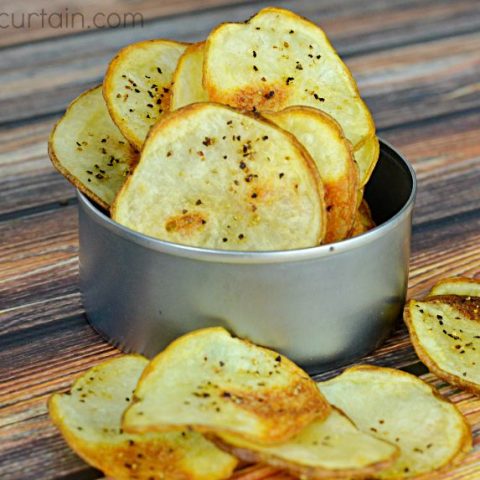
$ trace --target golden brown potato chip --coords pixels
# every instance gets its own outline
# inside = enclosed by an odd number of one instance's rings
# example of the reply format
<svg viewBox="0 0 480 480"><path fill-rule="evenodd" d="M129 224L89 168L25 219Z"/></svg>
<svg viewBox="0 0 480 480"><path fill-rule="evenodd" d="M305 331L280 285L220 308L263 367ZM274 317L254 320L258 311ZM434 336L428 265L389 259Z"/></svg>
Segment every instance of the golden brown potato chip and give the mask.
<svg viewBox="0 0 480 480"><path fill-rule="evenodd" d="M360 188L359 188L357 192L356 206L357 210L359 209L361 204L363 200L364 192L364 187Z"/></svg>
<svg viewBox="0 0 480 480"><path fill-rule="evenodd" d="M203 74L204 50L205 42L201 42L188 47L180 58L173 78L173 82L171 92L171 110L175 110L189 104L208 101L208 95L202 84Z"/></svg>
<svg viewBox="0 0 480 480"><path fill-rule="evenodd" d="M230 480L263 480L268 478L270 480L296 480L284 472L280 471L280 470L273 467L266 465L258 464L242 466L237 469L232 476Z"/></svg>
<svg viewBox="0 0 480 480"><path fill-rule="evenodd" d="M411 339L418 356L433 373L451 383L480 395L480 297L469 296L443 295L429 298L423 301L411 300L407 305L404 312L404 318L409 330Z"/></svg>
<svg viewBox="0 0 480 480"><path fill-rule="evenodd" d="M480 280L466 277L452 277L443 279L436 283L435 285L429 293L429 296L442 295L476 296L480 298Z"/></svg>
<svg viewBox="0 0 480 480"><path fill-rule="evenodd" d="M364 141L374 135L375 129L373 120L368 109L360 96L355 82L350 72L332 47L325 34L318 26L287 10L270 7L262 10L245 23L225 23L214 29L207 39L204 68L204 85L212 101L216 101L246 110L277 111L293 105L304 105L320 108L337 120L354 147L360 147Z"/></svg>
<svg viewBox="0 0 480 480"><path fill-rule="evenodd" d="M362 200L359 208L356 213L353 227L350 234L350 237L358 236L359 235L365 233L375 227L376 225L372 217L370 209L366 200Z"/></svg>
<svg viewBox="0 0 480 480"><path fill-rule="evenodd" d="M166 40L150 40L136 43L123 48L111 62L105 76L103 86L103 93L111 116L113 120L130 143L140 150L151 126L166 112L170 109L171 84L178 60L187 47L187 44Z"/></svg>
<svg viewBox="0 0 480 480"><path fill-rule="evenodd" d="M394 445L378 439L357 429L353 423L343 413L333 408L327 419L315 420L307 426L297 435L285 442L278 444L267 446L246 440L230 434L221 434L214 440L219 446L242 460L249 462L260 462L284 469L301 478L318 479L346 479L365 478L374 474L391 465L399 455L399 449Z"/></svg>
<svg viewBox="0 0 480 480"><path fill-rule="evenodd" d="M379 158L380 146L378 138L374 135L372 135L365 140L363 144L354 151L354 156L359 172L359 185L363 187L368 181L376 165Z"/></svg>
<svg viewBox="0 0 480 480"><path fill-rule="evenodd" d="M123 421L123 427L126 431L137 432L160 431L189 427L201 432L220 433L231 433L256 442L266 444L284 441L296 434L314 419L328 416L330 407L306 373L286 358L272 351L233 337L224 328L208 328L188 334L176 340L153 360L144 372L134 394L134 402L126 411Z"/></svg>
<svg viewBox="0 0 480 480"><path fill-rule="evenodd" d="M386 480L410 478L445 467L459 460L471 447L471 431L465 419L455 406L445 399L432 387L413 375L393 369L363 365L350 368L337 377L317 385L331 404L341 409L355 424L362 431L399 446L401 451L397 461L390 467L374 476Z"/></svg>
<svg viewBox="0 0 480 480"><path fill-rule="evenodd" d="M307 150L316 164L321 177L325 192L325 200L327 212L327 228L324 243L330 243L344 239L351 231L356 211L357 186L358 176L357 169L354 163L350 143L345 138L339 125L333 118L317 109L310 107L291 107L275 113L264 112L262 115L276 124L294 135Z"/></svg>
<svg viewBox="0 0 480 480"><path fill-rule="evenodd" d="M229 477L237 463L235 458L223 452L200 434L186 429L180 431L137 435L124 433L121 428L121 417L124 410L130 403L133 391L142 372L149 362L146 358L135 355L126 355L108 361L89 370L74 383L70 392L53 395L49 401L50 416L72 449L87 462L117 480L129 480L194 479L203 480L224 479Z"/></svg>
<svg viewBox="0 0 480 480"><path fill-rule="evenodd" d="M316 246L323 240L326 224L326 214L318 172L310 156L292 135L268 122L245 115L230 108L216 104L199 103L190 105L169 114L153 128L144 147L139 164L119 194L112 209L112 218L121 224L145 234L172 242L201 247L234 250L280 250Z"/></svg>
<svg viewBox="0 0 480 480"><path fill-rule="evenodd" d="M122 135L111 119L102 96L102 87L99 86L85 92L72 102L65 113L52 130L49 141L49 156L56 169L69 180L72 184L102 207L108 209L137 159L137 154Z"/></svg>

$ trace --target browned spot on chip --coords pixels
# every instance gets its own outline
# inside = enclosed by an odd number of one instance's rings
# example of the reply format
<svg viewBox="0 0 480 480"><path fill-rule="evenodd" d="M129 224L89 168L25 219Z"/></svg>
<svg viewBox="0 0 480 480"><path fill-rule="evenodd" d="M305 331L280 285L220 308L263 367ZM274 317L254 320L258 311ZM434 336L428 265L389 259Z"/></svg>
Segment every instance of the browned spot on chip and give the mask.
<svg viewBox="0 0 480 480"><path fill-rule="evenodd" d="M355 217L355 199L356 173L352 168L347 174L338 181L324 182L325 196L325 200L327 208L327 230L324 243L329 243L342 240L346 238L351 230Z"/></svg>
<svg viewBox="0 0 480 480"><path fill-rule="evenodd" d="M442 303L450 306L454 308L462 315L473 321L480 322L480 297L472 296L446 295L442 295L440 296L432 297L432 301L438 303Z"/></svg>
<svg viewBox="0 0 480 480"><path fill-rule="evenodd" d="M345 138L340 126L333 118L321 111L310 107L300 106L294 106L275 112L261 112L265 117L293 135L299 140L311 156L317 168L324 193L327 219L326 233L323 243L329 243L345 239L350 232L355 218L357 197L358 172L353 160L351 145Z"/></svg>
<svg viewBox="0 0 480 480"><path fill-rule="evenodd" d="M288 97L288 89L283 85L279 84L271 84L264 82L256 85L243 86L240 90L233 92L231 97L227 99L227 103L241 110L250 111L259 111L267 109L269 110L276 111L282 109L285 104ZM225 101L225 99L218 99L218 101ZM212 95L213 99L216 95Z"/></svg>
<svg viewBox="0 0 480 480"><path fill-rule="evenodd" d="M171 217L167 220L165 224L165 228L167 232L179 232L185 235L192 234L204 225L206 222L202 215L198 213L187 213Z"/></svg>
<svg viewBox="0 0 480 480"><path fill-rule="evenodd" d="M239 407L251 412L258 416L262 417L267 421L273 417L275 418L275 422L270 423L269 430L271 437L282 436L285 423L291 421L291 418L296 418L299 423L308 423L308 419L314 417L325 417L329 411L329 407L327 403L322 404L320 410L318 400L312 388L310 379L304 378L299 378L297 382L289 385L288 389L283 390L265 389L260 385L258 389L249 391L246 395L244 390L237 395L233 389L223 392L222 397L234 403ZM295 403L298 398L302 399L302 402Z"/></svg>
<svg viewBox="0 0 480 480"><path fill-rule="evenodd" d="M357 210L353 226L349 236L350 238L365 233L375 227L376 225L374 221L369 207L366 201L362 199L359 209Z"/></svg>

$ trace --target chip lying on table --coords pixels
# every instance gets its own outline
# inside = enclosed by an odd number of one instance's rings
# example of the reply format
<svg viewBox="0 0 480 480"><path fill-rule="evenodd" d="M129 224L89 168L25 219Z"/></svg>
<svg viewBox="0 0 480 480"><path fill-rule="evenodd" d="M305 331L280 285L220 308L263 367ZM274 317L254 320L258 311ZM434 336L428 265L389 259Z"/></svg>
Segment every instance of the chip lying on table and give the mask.
<svg viewBox="0 0 480 480"><path fill-rule="evenodd" d="M286 479L288 473L306 479L408 478L456 464L471 446L471 433L465 419L457 409L423 381L403 372L384 368L363 366L347 369L342 375L317 385L298 367L280 354L234 337L222 328L216 327L196 331L179 338L150 362L140 355L127 355L107 361L89 370L73 384L71 392L53 395L49 401L50 416L70 446L87 462L118 480L142 480L227 479L238 464L242 469L246 462L260 462L256 468L235 471L235 480Z"/></svg>
<svg viewBox="0 0 480 480"><path fill-rule="evenodd" d="M359 429L380 439L388 441L400 447L400 455L393 465L375 476L383 480L411 478L458 462L471 447L472 440L470 429L465 419L455 406L442 398L435 389L418 378L402 371L365 365L349 368L342 374L328 381L318 384L321 391L332 405L341 409L355 424Z"/></svg>
<svg viewBox="0 0 480 480"><path fill-rule="evenodd" d="M153 360L142 375L134 394L134 402L126 411L123 420L123 429L132 432L161 431L189 427L200 432L231 433L262 444L277 443L288 439L300 431L313 420L327 417L330 407L307 374L289 360L275 352L231 336L225 329L219 327L195 331L176 340Z"/></svg>
<svg viewBox="0 0 480 480"><path fill-rule="evenodd" d="M50 416L71 447L75 451L90 464L117 480L149 480L172 479L212 480L228 478L236 466L237 460L230 455L221 451L199 433L185 429L171 432L136 435L123 432L121 428L121 417L125 408L131 403L133 391L142 372L149 362L146 358L135 355L126 355L106 362L89 370L74 383L70 392L53 395L49 401Z"/></svg>
<svg viewBox="0 0 480 480"><path fill-rule="evenodd" d="M429 369L438 376L453 384L479 394L480 390L480 297L453 295L429 296L424 301L412 300L405 307L404 318L409 330L412 342L418 356ZM457 292L459 284L454 284ZM462 287L466 282L462 282Z"/></svg>
<svg viewBox="0 0 480 480"><path fill-rule="evenodd" d="M337 409L333 408L327 419L322 419L311 423L298 434L286 442L269 446L263 445L243 439L231 434L220 434L213 440L223 448L246 462L257 462L266 463L286 470L302 478L319 479L334 479L339 478L346 479L364 478L375 474L386 468L394 462L399 453L398 447L390 443L378 439L357 429L350 419Z"/></svg>
<svg viewBox="0 0 480 480"><path fill-rule="evenodd" d="M429 296L444 295L449 295L472 296L480 297L480 279L477 279L465 277L452 277L443 279L436 283L429 293Z"/></svg>

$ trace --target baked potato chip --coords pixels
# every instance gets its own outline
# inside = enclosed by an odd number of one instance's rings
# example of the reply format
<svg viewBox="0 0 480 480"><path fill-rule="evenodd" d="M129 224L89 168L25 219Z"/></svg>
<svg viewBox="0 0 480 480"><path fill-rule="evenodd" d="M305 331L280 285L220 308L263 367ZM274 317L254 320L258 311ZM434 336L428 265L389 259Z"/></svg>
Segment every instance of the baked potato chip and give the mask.
<svg viewBox="0 0 480 480"><path fill-rule="evenodd" d="M444 295L475 296L480 297L480 280L466 277L452 277L443 279L436 283L429 293L429 296Z"/></svg>
<svg viewBox="0 0 480 480"><path fill-rule="evenodd" d="M102 87L99 86L85 92L72 102L65 113L52 130L48 145L49 155L54 167L72 183L78 189L105 209L109 207L137 159L136 153L123 136L111 119L102 96Z"/></svg>
<svg viewBox="0 0 480 480"><path fill-rule="evenodd" d="M368 181L378 161L380 152L380 146L379 141L375 134L369 137L368 137L362 145L354 151L354 155L355 161L358 167L359 175L359 185L363 187Z"/></svg>
<svg viewBox="0 0 480 480"><path fill-rule="evenodd" d="M74 383L70 392L61 394L54 394L49 401L50 416L72 449L87 462L107 475L119 480L196 479L207 480L228 478L237 464L236 459L218 448L199 433L186 430L162 433L151 433L139 435L124 433L121 428L121 415L131 401L133 391L142 372L148 363L148 359L135 355L126 355L108 361L89 370Z"/></svg>
<svg viewBox="0 0 480 480"><path fill-rule="evenodd" d="M162 114L170 110L171 84L178 60L187 47L187 44L166 40L150 40L136 43L123 48L111 62L105 75L103 86L103 93L110 113L113 120L131 144L140 150L150 128Z"/></svg>
<svg viewBox="0 0 480 480"><path fill-rule="evenodd" d="M179 59L178 64L173 77L173 81L171 91L171 102L170 106L171 110L175 110L189 104L208 101L208 95L202 84L203 74L204 50L205 42L190 45Z"/></svg>
<svg viewBox="0 0 480 480"><path fill-rule="evenodd" d="M352 75L335 51L322 30L316 25L290 11L278 8L269 7L262 10L245 23L225 23L213 30L206 42L204 70L204 85L211 100L231 105L240 109L262 111L277 111L293 105L304 105L320 108L337 120L354 147L360 146L366 139L374 135L375 129L372 117L361 97Z"/></svg>
<svg viewBox="0 0 480 480"><path fill-rule="evenodd" d="M162 431L188 427L200 432L219 433L231 433L259 443L266 444L284 441L295 435L314 419L328 416L330 407L307 374L289 360L277 353L232 336L225 329L217 327L195 331L176 340L153 360L145 370L135 391L133 404L126 410L123 421L123 427L126 431L137 432Z"/></svg>
<svg viewBox="0 0 480 480"><path fill-rule="evenodd" d="M450 383L459 386L476 394L480 394L480 297L468 296L445 295L441 296L431 297L423 301L411 300L405 308L404 317L409 330L411 339L417 354L425 365L435 374Z"/></svg>
<svg viewBox="0 0 480 480"><path fill-rule="evenodd" d="M331 404L341 409L356 425L362 431L399 446L401 453L394 465L374 476L381 479L400 479L409 478L439 469L457 461L471 448L471 431L465 419L455 406L445 399L432 387L413 375L398 370L364 365L350 368L337 377L317 385Z"/></svg>
<svg viewBox="0 0 480 480"><path fill-rule="evenodd" d="M310 479L363 478L370 476L391 465L399 454L399 449L394 445L378 439L357 429L353 423L343 413L334 408L326 419L316 420L307 426L298 434L289 440L279 444L267 446L246 440L230 434L221 434L214 440L219 446L242 460L249 462L260 462L284 469L297 476Z"/></svg>
<svg viewBox="0 0 480 480"><path fill-rule="evenodd" d="M359 236L358 235L365 233L375 227L376 225L372 217L371 211L366 200L362 200L359 209L357 210L352 230L349 237Z"/></svg>
<svg viewBox="0 0 480 480"><path fill-rule="evenodd" d="M333 118L317 109L310 107L290 107L279 112L273 113L264 112L262 115L295 136L309 152L317 167L324 186L327 215L327 228L324 243L339 241L347 237L351 230L355 216L356 210L357 187L358 177L357 168L353 160L350 143L346 140L340 127Z"/></svg>
<svg viewBox="0 0 480 480"><path fill-rule="evenodd" d="M357 189L356 207L358 211L359 208L363 200L364 194L364 187Z"/></svg>
<svg viewBox="0 0 480 480"><path fill-rule="evenodd" d="M197 103L172 112L153 128L144 147L139 164L117 197L112 210L112 218L121 224L148 235L172 242L200 247L234 250L280 250L316 246L323 240L326 224L326 214L319 176L313 160L293 136L268 122L248 116L222 105L205 103Z"/></svg>

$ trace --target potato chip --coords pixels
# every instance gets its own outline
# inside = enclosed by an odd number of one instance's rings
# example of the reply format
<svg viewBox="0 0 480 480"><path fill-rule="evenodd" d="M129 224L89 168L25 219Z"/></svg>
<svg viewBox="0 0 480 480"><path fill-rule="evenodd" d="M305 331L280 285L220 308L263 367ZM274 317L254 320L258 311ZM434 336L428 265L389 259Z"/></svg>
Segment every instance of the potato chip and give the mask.
<svg viewBox="0 0 480 480"><path fill-rule="evenodd" d="M350 237L358 236L359 235L365 233L375 227L376 225L372 217L371 211L366 200L362 200L359 208L356 213L353 227L350 233Z"/></svg>
<svg viewBox="0 0 480 480"><path fill-rule="evenodd" d="M151 126L166 112L170 109L171 84L178 60L187 47L187 44L166 40L150 40L136 43L123 48L111 62L105 75L103 86L103 93L110 113L113 120L130 143L140 150Z"/></svg>
<svg viewBox="0 0 480 480"><path fill-rule="evenodd" d="M142 376L134 394L134 402L124 414L123 427L126 431L135 432L161 431L189 427L201 432L231 433L256 442L266 444L284 441L296 434L314 419L327 416L330 407L307 374L286 358L272 351L233 337L225 329L217 327L195 331L176 340L153 360Z"/></svg>
<svg viewBox="0 0 480 480"><path fill-rule="evenodd" d="M203 74L204 50L205 42L201 42L188 47L180 58L174 76L171 91L171 110L175 110L189 104L208 101L208 95L202 84Z"/></svg>
<svg viewBox="0 0 480 480"><path fill-rule="evenodd" d="M362 431L399 446L401 453L394 465L374 476L381 479L400 479L409 478L439 469L457 461L471 448L471 431L465 419L455 406L442 397L435 389L418 378L402 371L386 368L363 365L350 368L338 377L318 384L320 389L331 404L341 409L356 425Z"/></svg>
<svg viewBox="0 0 480 480"><path fill-rule="evenodd" d="M289 440L283 443L267 446L246 440L230 434L220 434L215 441L221 448L247 462L260 462L284 469L295 475L311 479L364 478L382 470L392 464L399 454L399 449L394 445L378 439L357 429L353 423L342 413L338 409L333 409L327 418L313 421L298 434Z"/></svg>
<svg viewBox="0 0 480 480"><path fill-rule="evenodd" d="M54 394L49 401L50 416L72 449L87 462L117 480L127 480L194 479L203 480L224 479L229 477L237 464L236 459L220 450L200 434L186 429L180 431L137 435L124 433L121 428L121 417L124 410L131 402L132 394L138 380L149 361L143 357L135 355L126 355L108 361L89 370L74 383L70 392L61 394Z"/></svg>
<svg viewBox="0 0 480 480"><path fill-rule="evenodd" d="M324 186L327 215L327 228L324 243L334 242L344 239L351 231L356 211L357 186L358 176L357 169L354 163L350 143L344 137L343 133L338 123L325 113L311 107L290 107L279 112L273 113L264 112L262 115L295 136L307 150L316 164Z"/></svg>
<svg viewBox="0 0 480 480"><path fill-rule="evenodd" d="M360 96L355 82L350 72L332 47L325 34L318 26L287 10L276 8L265 8L245 23L225 23L214 29L207 39L204 68L204 85L211 100L227 104L241 109L263 111L277 111L293 105L305 105L322 109L337 120L354 147L360 147L366 139L374 135L374 123L370 113Z"/></svg>
<svg viewBox="0 0 480 480"><path fill-rule="evenodd" d="M359 185L363 187L368 181L378 161L380 152L380 146L379 141L375 134L365 140L363 144L354 151L354 156L359 172Z"/></svg>
<svg viewBox="0 0 480 480"><path fill-rule="evenodd" d="M468 296L445 295L428 298L424 301L411 300L405 308L404 317L409 330L411 339L418 356L433 373L451 383L480 395L480 297Z"/></svg>
<svg viewBox="0 0 480 480"><path fill-rule="evenodd" d="M108 209L137 159L137 154L122 135L111 119L102 96L102 87L99 86L85 92L72 102L65 113L52 130L48 144L50 158L55 168L77 188L103 208Z"/></svg>
<svg viewBox="0 0 480 480"><path fill-rule="evenodd" d="M228 107L210 103L196 103L171 113L153 128L142 152L141 160L115 201L112 211L112 218L123 225L153 237L181 244L229 250L280 250L316 246L323 240L326 224L326 214L318 172L310 156L292 135L268 122L245 115Z"/></svg>
<svg viewBox="0 0 480 480"><path fill-rule="evenodd" d="M362 202L364 198L364 187L357 189L357 191L356 206L357 210L359 209Z"/></svg>
<svg viewBox="0 0 480 480"><path fill-rule="evenodd" d="M230 480L263 480L268 478L270 480L297 480L288 475L288 474L268 465L252 464L253 465L241 466L235 471Z"/></svg>
<svg viewBox="0 0 480 480"><path fill-rule="evenodd" d="M429 293L429 296L442 295L476 296L480 298L480 280L466 277L452 277L443 279L436 283Z"/></svg>

